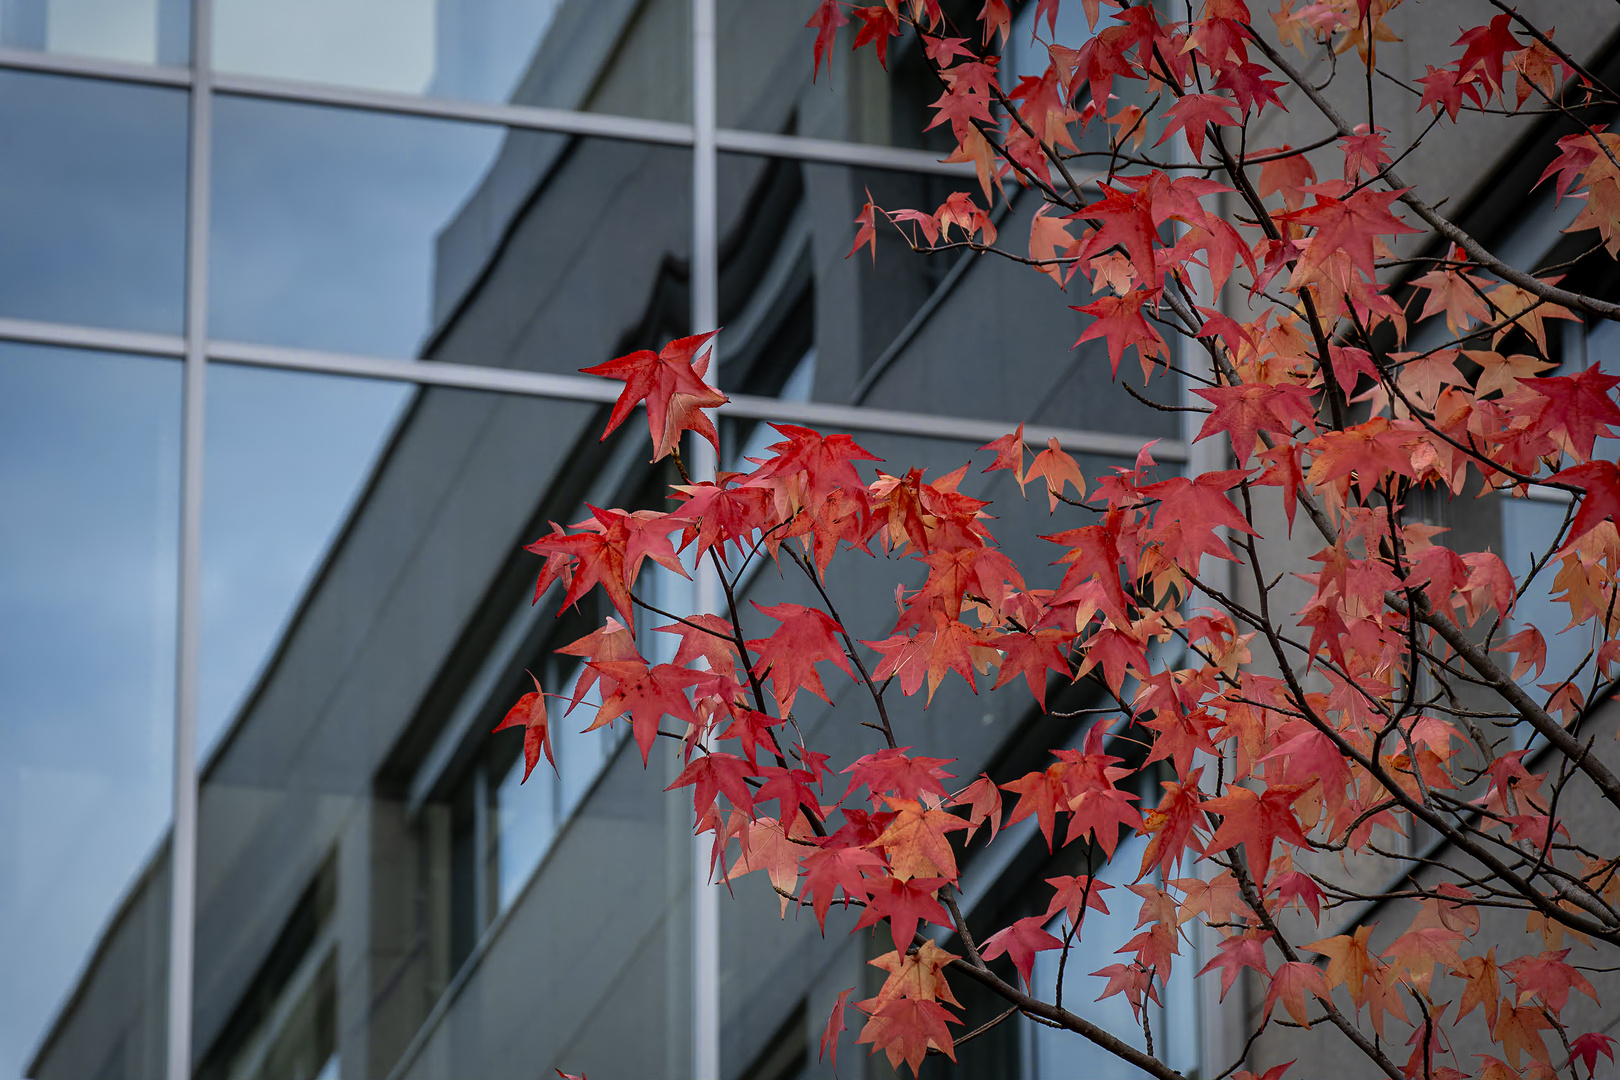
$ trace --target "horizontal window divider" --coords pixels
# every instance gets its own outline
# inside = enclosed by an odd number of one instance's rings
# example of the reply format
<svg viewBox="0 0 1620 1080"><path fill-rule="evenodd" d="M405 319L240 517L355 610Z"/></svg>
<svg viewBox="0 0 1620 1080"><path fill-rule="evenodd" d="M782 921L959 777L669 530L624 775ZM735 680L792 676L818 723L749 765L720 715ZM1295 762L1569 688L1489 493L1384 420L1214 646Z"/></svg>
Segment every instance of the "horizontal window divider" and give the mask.
<svg viewBox="0 0 1620 1080"><path fill-rule="evenodd" d="M694 142L690 124L536 106L470 101L216 72L211 83L218 93L311 104L326 105L423 117L489 123L510 127L616 139L689 146Z"/></svg>
<svg viewBox="0 0 1620 1080"><path fill-rule="evenodd" d="M208 344L208 359L215 362L329 374L595 403L613 403L623 387L619 382L595 377L429 361L382 358L239 342L215 341ZM1015 422L738 394L716 411L734 418L963 441L988 442L1010 432ZM182 336L116 330L0 317L0 341L6 341L178 358L186 354ZM1026 423L1025 440L1036 446L1054 437L1065 450L1105 456L1132 457L1150 440L1134 435ZM1182 441L1162 439L1153 444L1154 457L1164 462L1184 462L1188 451Z"/></svg>
<svg viewBox="0 0 1620 1080"><path fill-rule="evenodd" d="M392 359L227 341L212 341L208 348L209 360L217 362L418 383L424 385L491 391L596 403L612 402L618 398L622 383L592 376L560 374L425 360Z"/></svg>
<svg viewBox="0 0 1620 1080"><path fill-rule="evenodd" d="M1525 486L1524 497L1531 501L1544 502L1567 505L1573 500L1570 491L1541 484L1533 483Z"/></svg>
<svg viewBox="0 0 1620 1080"><path fill-rule="evenodd" d="M181 358L186 354L183 336L136 331L108 329L66 324L0 317L0 341L6 341L91 349L103 351Z"/></svg>
<svg viewBox="0 0 1620 1080"><path fill-rule="evenodd" d="M216 93L421 117L493 124L514 128L691 147L695 136L691 124L527 105L458 100L269 77L214 72L210 81ZM718 129L716 145L721 152L753 154L831 164L888 169L968 178L975 175L972 164L942 161L933 151L737 129ZM23 70L186 88L194 82L191 69L54 54L14 48L0 48L0 69Z"/></svg>
<svg viewBox="0 0 1620 1080"><path fill-rule="evenodd" d="M776 422L803 424L887 434L910 435L939 439L986 443L1011 433L1018 424L1014 421L959 417L806 401L796 401L739 395L718 410L723 415ZM1066 428L1025 423L1025 441L1036 447L1055 437L1063 449L1086 454L1132 458L1151 441L1155 460L1181 463L1187 459L1187 446L1178 440L1152 440L1135 435Z"/></svg>
<svg viewBox="0 0 1620 1080"><path fill-rule="evenodd" d="M404 381L433 385L599 403L616 401L623 385L615 381L592 377L436 362L374 358L232 342L212 342L208 348L211 361ZM1013 421L959 417L738 394L716 411L727 417L963 441L988 442L1009 433L1017 424ZM1136 435L1026 424L1025 439L1036 446L1054 437L1065 450L1105 456L1132 457L1151 440ZM1156 460L1182 463L1188 456L1184 442L1162 439L1153 444Z"/></svg>
<svg viewBox="0 0 1620 1080"><path fill-rule="evenodd" d="M929 173L968 178L976 176L973 164L966 162L945 162L932 151L736 129L716 130L716 147L720 152L756 154L764 156L792 158L805 161Z"/></svg>
<svg viewBox="0 0 1620 1080"><path fill-rule="evenodd" d="M18 70L86 77L116 81L179 87L189 87L192 82L192 71L186 67L144 64L133 62L62 54L0 46L0 69Z"/></svg>

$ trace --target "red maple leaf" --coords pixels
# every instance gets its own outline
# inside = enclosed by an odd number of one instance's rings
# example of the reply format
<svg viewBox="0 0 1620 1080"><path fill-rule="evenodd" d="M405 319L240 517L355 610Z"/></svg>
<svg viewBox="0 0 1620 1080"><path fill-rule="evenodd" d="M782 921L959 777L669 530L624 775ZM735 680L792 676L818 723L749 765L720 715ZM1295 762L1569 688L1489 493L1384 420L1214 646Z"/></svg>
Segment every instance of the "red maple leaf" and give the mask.
<svg viewBox="0 0 1620 1080"><path fill-rule="evenodd" d="M1146 321L1141 312L1148 296L1141 289L1122 296L1104 296L1089 304L1072 308L1077 311L1094 316L1095 320L1080 336L1075 345L1098 338L1106 339L1112 374L1116 375L1125 349L1135 347L1145 376L1151 371L1152 360L1166 354L1166 346L1161 336Z"/></svg>
<svg viewBox="0 0 1620 1080"><path fill-rule="evenodd" d="M984 773L951 799L954 806L969 806L969 829L964 839L964 844L968 843L980 826L988 823L990 831L990 840L994 839L999 829L1002 813L1002 803L999 787Z"/></svg>
<svg viewBox="0 0 1620 1080"><path fill-rule="evenodd" d="M1221 971L1221 1001L1229 990L1244 967L1252 968L1264 976L1269 974L1264 948L1265 942L1273 935L1268 931L1251 931L1228 937L1219 944L1219 955L1207 963L1196 975L1201 976L1215 968Z"/></svg>
<svg viewBox="0 0 1620 1080"><path fill-rule="evenodd" d="M1145 1000L1159 1001L1152 972L1138 963L1128 964L1116 963L1089 974L1096 977L1104 977L1108 979L1106 986L1096 1000L1100 1001L1120 993L1125 994L1135 1014L1139 1017Z"/></svg>
<svg viewBox="0 0 1620 1080"><path fill-rule="evenodd" d="M673 553L649 552L649 537L643 534L637 557L629 556L632 516L621 511L601 510L590 506L593 516L573 526L576 532L568 533L553 521L551 533L526 546L524 550L549 557L536 584L535 600L553 580L563 580L569 585L558 612L575 603L594 585L600 585L627 624L633 625L633 609L629 591L634 579L633 567L638 567L641 557L649 553L660 563L673 558Z"/></svg>
<svg viewBox="0 0 1620 1080"><path fill-rule="evenodd" d="M1202 805L1206 811L1224 815L1224 819L1209 843L1208 851L1212 853L1244 844L1251 872L1259 879L1263 879L1270 865L1273 845L1278 838L1301 847L1307 846L1308 842L1292 809L1293 802L1306 790L1306 786L1294 784L1270 784L1262 794L1243 787L1231 787L1228 794L1205 801Z"/></svg>
<svg viewBox="0 0 1620 1080"><path fill-rule="evenodd" d="M1054 513L1061 497L1065 484L1072 485L1078 498L1084 498L1086 491L1085 481L1075 460L1062 450L1056 436L1048 439L1048 447L1037 454L1024 475L1024 482L1031 481L1039 477L1045 479L1049 497L1049 511Z"/></svg>
<svg viewBox="0 0 1620 1080"><path fill-rule="evenodd" d="M626 712L630 712L633 733L645 765L663 716L668 715L692 725L698 722L684 689L708 677L703 673L669 664L660 664L650 668L638 661L593 661L592 666L601 673L616 680L618 685L605 699L589 730L606 725Z"/></svg>
<svg viewBox="0 0 1620 1080"><path fill-rule="evenodd" d="M773 444L767 448L775 456L756 469L754 476L760 480L781 479L797 475L803 477L803 496L807 504L814 505L825 501L833 490L841 488L850 495L864 500L867 488L852 463L857 460L882 461L855 443L849 434L824 435L814 430L789 424L771 424L772 428L786 437L786 441Z"/></svg>
<svg viewBox="0 0 1620 1080"><path fill-rule="evenodd" d="M614 406L602 435L603 440L625 420L636 404L645 400L656 461L672 451L681 430L694 430L718 449L718 436L703 409L715 407L730 400L704 381L710 353L704 347L718 330L669 342L659 353L642 350L581 370L585 373L620 380L626 384Z"/></svg>
<svg viewBox="0 0 1620 1080"><path fill-rule="evenodd" d="M1563 434L1582 460L1591 458L1596 438L1613 435L1612 425L1620 425L1620 411L1612 397L1613 388L1620 384L1620 377L1611 376L1594 366L1574 376L1541 377L1524 384L1546 400L1537 427L1553 435Z"/></svg>
<svg viewBox="0 0 1620 1080"><path fill-rule="evenodd" d="M1082 922L1084 909L1095 909L1106 915L1110 912L1100 893L1115 886L1086 875L1053 877L1045 880L1057 890L1045 913L1048 919L1060 911L1067 913L1071 926L1077 926Z"/></svg>
<svg viewBox="0 0 1620 1080"><path fill-rule="evenodd" d="M1381 128L1368 129L1366 125L1358 125L1353 134L1340 139L1344 155L1343 175L1346 183L1355 184L1362 173L1375 177L1383 166L1390 163L1391 159Z"/></svg>
<svg viewBox="0 0 1620 1080"><path fill-rule="evenodd" d="M511 707L502 720L493 730L497 732L506 728L520 725L525 728L524 743L525 771L521 782L525 782L536 766L542 751L547 761L556 769L552 749L545 696L537 679L529 672L536 690L525 694Z"/></svg>
<svg viewBox="0 0 1620 1080"><path fill-rule="evenodd" d="M1039 706L1045 710L1045 695L1049 670L1069 675L1068 647L1075 635L1059 628L1045 628L1030 633L1022 632L1003 634L991 639L991 645L1005 654L993 688L999 688L1023 675Z"/></svg>
<svg viewBox="0 0 1620 1080"><path fill-rule="evenodd" d="M1508 973L1521 995L1536 994L1555 1015L1561 1013L1568 1001L1571 990L1578 990L1596 1002L1598 997L1590 981L1578 970L1565 962L1570 950L1565 949L1557 951L1545 951L1533 957L1522 957L1501 965L1502 970Z"/></svg>
<svg viewBox="0 0 1620 1080"><path fill-rule="evenodd" d="M982 450L994 450L996 454L995 460L981 471L1012 470L1015 478L1022 488L1025 482L1024 467L1024 456L1026 448L1023 439L1023 423L1014 431L978 448Z"/></svg>
<svg viewBox="0 0 1620 1080"><path fill-rule="evenodd" d="M845 1029L844 1015L848 998L854 988L845 988L838 996L821 1038L818 1062L824 1057L830 1057L830 1063L836 1072L836 1061L839 1037Z"/></svg>
<svg viewBox="0 0 1620 1080"><path fill-rule="evenodd" d="M1583 491L1578 512L1571 526L1565 546L1566 550L1605 520L1620 521L1620 476L1620 468L1608 461L1597 460L1584 463L1556 473L1549 479L1578 487Z"/></svg>
<svg viewBox="0 0 1620 1080"><path fill-rule="evenodd" d="M1616 1041L1613 1037L1600 1033L1586 1033L1571 1040L1572 1058L1581 1060L1585 1064L1589 1075L1595 1075L1595 1065L1598 1054L1602 1053L1613 1062L1615 1058L1614 1048Z"/></svg>
<svg viewBox="0 0 1620 1080"><path fill-rule="evenodd" d="M1301 1026L1310 1026L1305 996L1308 992L1325 1002L1330 1002L1331 992L1323 972L1312 964L1303 962L1288 962L1281 965L1273 975L1263 1011L1268 1016L1279 999L1283 1002L1291 1018ZM1260 970L1264 975L1264 966Z"/></svg>
<svg viewBox="0 0 1620 1080"><path fill-rule="evenodd" d="M1233 100L1217 94L1185 94L1165 112L1166 121L1163 133L1154 145L1160 145L1179 130L1184 132L1195 160L1201 159L1207 129L1207 125L1234 126L1240 122L1237 117L1238 107Z"/></svg>
<svg viewBox="0 0 1620 1080"><path fill-rule="evenodd" d="M851 794L857 787L866 786L872 801L876 802L882 795L891 794L900 799L917 800L924 791L943 797L947 792L940 780L953 776L941 767L954 760L907 755L909 747L885 749L863 756L841 771L851 775L849 790Z"/></svg>
<svg viewBox="0 0 1620 1080"><path fill-rule="evenodd" d="M1282 194L1285 208L1290 211L1297 210L1303 206L1309 187L1317 181L1316 173L1303 151L1295 151L1291 145L1286 143L1276 148L1256 151L1254 157L1263 158L1257 192L1263 199L1274 193Z"/></svg>
<svg viewBox="0 0 1620 1080"><path fill-rule="evenodd" d="M846 899L865 902L869 894L867 877L881 877L885 864L880 856L860 846L835 846L829 837L820 849L812 851L802 857L801 864L804 870L803 896L810 898L820 928L825 932L825 917L838 889L842 887Z"/></svg>
<svg viewBox="0 0 1620 1080"><path fill-rule="evenodd" d="M800 808L806 808L812 820L820 817L819 801L810 785L816 782L815 776L806 769L766 766L757 770L757 774L765 779L753 797L760 803L777 800L779 804L779 820L786 822L795 822Z"/></svg>
<svg viewBox="0 0 1620 1080"><path fill-rule="evenodd" d="M1284 220L1316 228L1295 271L1294 283L1302 283L1308 273L1338 251L1349 253L1352 263L1371 280L1375 275L1373 240L1378 236L1416 233L1421 231L1406 224L1390 212L1389 207L1404 191L1380 191L1364 188L1342 199L1332 196L1343 189L1335 182L1315 186L1310 190L1316 200L1312 206L1280 216Z"/></svg>
<svg viewBox="0 0 1620 1080"><path fill-rule="evenodd" d="M736 474L720 473L715 482L673 487L674 496L685 501L668 515L685 526L682 542L683 549L695 540L694 557L700 560L712 548L716 548L723 562L729 563L726 546L729 541L746 551L756 533L768 526L773 506L773 496L768 486L753 484L740 486L736 484Z"/></svg>
<svg viewBox="0 0 1620 1080"><path fill-rule="evenodd" d="M1424 87L1419 106L1419 110L1433 106L1437 113L1443 109L1451 120L1455 121L1466 94L1475 107L1482 107L1484 103L1480 91L1481 84L1478 77L1469 72L1460 72L1453 67L1438 68L1425 64L1426 74L1414 80Z"/></svg>
<svg viewBox="0 0 1620 1080"><path fill-rule="evenodd" d="M1050 849L1053 843L1056 811L1061 804L1066 810L1066 797L1062 784L1062 765L1054 765L1045 770L1030 772L1018 779L1001 785L1003 789L1017 794L1021 797L1005 823L1010 826L1034 814Z"/></svg>
<svg viewBox="0 0 1620 1080"><path fill-rule="evenodd" d="M1475 27L1465 31L1452 45L1467 45L1464 55L1456 64L1457 71L1466 73L1477 67L1483 68L1492 85L1500 90L1503 86L1504 53L1516 52L1524 47L1513 35L1509 27L1512 16L1505 12L1494 17L1488 25Z"/></svg>
<svg viewBox="0 0 1620 1080"><path fill-rule="evenodd" d="M858 32L852 47L857 50L868 43L874 43L880 65L886 69L888 39L901 33L898 15L884 4L853 9L852 13L864 23Z"/></svg>
<svg viewBox="0 0 1620 1080"><path fill-rule="evenodd" d="M787 717L800 688L807 689L830 704L830 699L815 668L817 661L831 660L853 679L854 673L844 652L838 623L819 609L796 604L783 604L766 607L755 604L756 609L782 624L770 638L749 640L746 644L758 654L752 671L758 676L769 679L780 714Z"/></svg>
<svg viewBox="0 0 1620 1080"><path fill-rule="evenodd" d="M966 46L967 39L956 37L936 37L924 34L922 39L926 53L930 61L941 69L948 68L957 57L970 57L974 55Z"/></svg>
<svg viewBox="0 0 1620 1080"><path fill-rule="evenodd" d="M700 819L715 803L717 794L724 794L734 809L753 814L754 800L746 780L753 772L750 763L728 753L714 752L700 755L686 766L680 775L665 790L673 790L689 786L693 786L694 814Z"/></svg>
<svg viewBox="0 0 1620 1080"><path fill-rule="evenodd" d="M813 83L819 75L819 66L824 56L829 54L838 28L847 24L848 20L841 9L837 0L822 0L817 9L805 26L818 30L814 48Z"/></svg>
<svg viewBox="0 0 1620 1080"><path fill-rule="evenodd" d="M895 995L885 1000L873 999L858 1004L873 1010L856 1043L871 1042L875 1051L883 1048L894 1070L902 1060L912 1067L915 1075L920 1075L920 1067L930 1049L937 1049L955 1061L954 1047L946 1022L955 1022L955 1018L940 1002Z"/></svg>
<svg viewBox="0 0 1620 1080"><path fill-rule="evenodd" d="M1192 391L1215 406L1215 410L1205 420L1197 436L1198 441L1226 431L1239 465L1245 465L1257 445L1259 432L1291 437L1295 424L1315 432L1315 417L1309 388L1294 384L1245 383L1240 385L1199 388Z"/></svg>
<svg viewBox="0 0 1620 1080"><path fill-rule="evenodd" d="M1046 916L1031 916L1018 920L985 940L981 950L982 959L992 960L1004 954L1008 955L1028 986L1037 952L1061 948L1064 943L1043 928Z"/></svg>
<svg viewBox="0 0 1620 1080"><path fill-rule="evenodd" d="M1141 281L1156 283L1154 245L1158 239L1151 194L1146 187L1126 193L1102 183L1105 198L1082 209L1080 216L1100 223L1079 254L1080 259L1089 259L1117 245L1122 247Z"/></svg>
<svg viewBox="0 0 1620 1080"><path fill-rule="evenodd" d="M1263 65L1245 62L1228 65L1213 85L1215 89L1230 90L1245 117L1252 111L1261 111L1269 104L1284 108L1276 91L1287 85L1285 81L1270 78L1271 70Z"/></svg>
<svg viewBox="0 0 1620 1080"><path fill-rule="evenodd" d="M1224 493L1242 482L1246 477L1244 470L1222 470L1202 474L1193 479L1179 476L1140 488L1143 497L1161 500L1154 519L1155 528L1163 531L1170 522L1181 525L1182 548L1177 561L1195 568L1198 555L1205 553L1228 559L1235 558L1224 543L1216 538L1215 530L1224 528L1254 536L1259 536Z"/></svg>
<svg viewBox="0 0 1620 1080"><path fill-rule="evenodd" d="M785 723L784 718L772 716L743 707L731 707L729 716L730 722L726 730L718 736L720 740L739 739L744 755L751 765L755 763L758 748L763 747L769 752L780 755L780 748L769 728Z"/></svg>
<svg viewBox="0 0 1620 1080"><path fill-rule="evenodd" d="M1189 846L1195 853L1202 854L1205 847L1193 831L1201 822L1199 784L1204 767L1199 766L1188 774L1185 782L1164 781L1165 797L1144 815L1144 830L1152 835L1143 855L1138 880L1145 876L1150 868L1156 865L1162 878L1167 876Z"/></svg>
<svg viewBox="0 0 1620 1080"><path fill-rule="evenodd" d="M895 948L903 953L910 948L919 923L924 921L947 927L952 927L949 915L935 898L935 893L945 882L943 878L917 878L905 881L892 877L885 877L876 880L870 891L868 903L855 929L874 925L888 917Z"/></svg>
<svg viewBox="0 0 1620 1080"><path fill-rule="evenodd" d="M968 823L946 810L933 808L920 802L885 797L885 801L894 815L881 835L866 846L882 848L894 875L898 877L941 877L954 882L959 875L947 833L968 828Z"/></svg>

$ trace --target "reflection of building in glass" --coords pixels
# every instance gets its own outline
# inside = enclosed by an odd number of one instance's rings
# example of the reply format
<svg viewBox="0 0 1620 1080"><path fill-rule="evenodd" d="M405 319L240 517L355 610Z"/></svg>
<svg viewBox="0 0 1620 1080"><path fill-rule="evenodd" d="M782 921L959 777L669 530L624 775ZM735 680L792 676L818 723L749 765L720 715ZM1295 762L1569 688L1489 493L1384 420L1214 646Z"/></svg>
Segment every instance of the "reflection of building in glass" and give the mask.
<svg viewBox="0 0 1620 1080"><path fill-rule="evenodd" d="M553 376L690 331L694 267L691 5L685 0L443 0L402 4L196 0L209 20L156 0L126 36L87 43L62 28L93 2L0 4L4 55L0 135L37 151L0 166L0 490L30 525L0 528L0 883L0 954L23 960L0 978L0 1071L50 1077L158 1075L182 1036L181 1071L209 1077L540 1075L555 1067L637 1077L692 1072L692 842L685 796L661 794L674 760L655 754L648 771L617 737L558 716L558 769L518 786L517 738L487 734L532 672L558 692L575 674L551 649L584 633L595 614L528 604L537 559L518 550L551 520L578 521L586 504L654 505L669 478L632 431L601 444L601 397ZM1095 475L1151 439L1167 467L1186 455L1176 417L1146 410L1113 385L1065 298L999 261L915 257L886 235L877 261L845 257L866 191L884 206L932 206L976 182L922 147L929 88L910 42L894 46L888 72L840 50L821 86L810 87L804 4L724 0L717 5L719 382L754 403L725 422L727 461L767 444L764 411L847 429L892 466L948 471L1020 420L1058 430ZM764 1079L815 1075L814 1038L840 989L863 985L871 942L778 910L757 880L722 899L722 1073ZM948 682L927 711L905 700L899 721L961 774L1009 777L1081 734L1077 719L1034 715L1024 694L979 693ZM179 668L198 743L194 913L174 900L170 797L177 620L199 637L199 665ZM1026 883L1086 866L1078 844L1051 857L1030 821L966 864L972 920L1018 918ZM965 1076L1096 1076L1087 1047L1064 1034L1010 1023L962 1050ZM1176 985L1158 1016L1172 1064L1212 1076L1235 1055L1213 1001ZM834 585L841 612L870 639L892 626L892 568L851 558ZM991 500L1013 556L1033 571L1049 556L1012 541L1051 530L1044 506L975 471L964 488ZM824 750L859 753L853 697L797 716ZM213 25L214 85L183 71L103 62L180 63L173 26ZM201 415L201 502L181 521L183 423ZM1090 1006L1089 973L1113 961L1100 940L1068 967L1068 1000ZM189 933L193 985L169 1015L174 925ZM748 582L762 605L801 597L768 566ZM186 200L188 154L208 156L208 200ZM648 577L660 606L681 606L685 581ZM844 1073L882 1075L848 1034ZM1015 196L1000 227L1019 237L1034 205ZM206 396L183 403L185 365L206 368ZM84 213L112 207L121 226L83 230ZM963 987L970 1025L994 1013ZM200 586L176 607L176 566ZM1116 998L1091 1014L1117 1027ZM1094 704L1072 688L1055 709Z"/></svg>

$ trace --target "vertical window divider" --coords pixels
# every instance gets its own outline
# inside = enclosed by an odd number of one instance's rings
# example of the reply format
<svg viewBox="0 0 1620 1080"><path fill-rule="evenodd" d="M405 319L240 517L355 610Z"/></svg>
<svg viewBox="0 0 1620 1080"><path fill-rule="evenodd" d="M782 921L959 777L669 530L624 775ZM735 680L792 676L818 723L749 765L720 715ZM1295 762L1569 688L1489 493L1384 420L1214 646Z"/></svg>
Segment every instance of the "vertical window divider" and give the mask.
<svg viewBox="0 0 1620 1080"><path fill-rule="evenodd" d="M182 441L173 766L173 819L170 854L171 876L166 1065L168 1080L189 1080L192 1070L192 1033L196 896L198 787L197 738L200 563L204 455L211 138L211 0L192 0L191 82L188 115L187 210Z"/></svg>
<svg viewBox="0 0 1620 1080"><path fill-rule="evenodd" d="M716 75L715 0L691 0L693 164L692 187L692 252L690 334L715 329L718 318ZM695 1080L717 1080L720 1076L720 1009L719 906L718 886L709 882L709 862L701 836L692 840L692 1074ZM694 566L694 608L701 612L717 612L720 605L720 585L711 564ZM698 483L713 481L718 464L714 448L701 438L691 439L691 479ZM718 387L720 364L717 343L710 361L710 378Z"/></svg>

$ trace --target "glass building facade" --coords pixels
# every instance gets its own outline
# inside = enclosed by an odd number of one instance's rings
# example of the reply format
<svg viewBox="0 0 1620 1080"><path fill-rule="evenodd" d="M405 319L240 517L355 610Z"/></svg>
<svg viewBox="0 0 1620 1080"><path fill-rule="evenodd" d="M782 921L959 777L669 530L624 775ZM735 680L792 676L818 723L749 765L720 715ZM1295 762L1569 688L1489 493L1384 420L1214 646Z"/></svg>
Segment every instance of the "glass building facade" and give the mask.
<svg viewBox="0 0 1620 1080"><path fill-rule="evenodd" d="M914 252L882 233L876 258L846 257L861 204L931 207L978 182L923 131L934 89L910 38L893 45L887 71L843 42L812 84L807 0L0 0L0 853L0 1077L550 1076L551 1071L783 1080L832 1074L814 1043L840 989L871 986L873 942L835 909L825 935L749 877L729 889L702 881L685 795L662 793L679 765L557 715L557 768L519 784L520 738L488 733L532 673L554 692L575 677L553 648L581 636L597 613L529 604L537 562L520 545L593 505L656 506L669 477L634 436L597 439L616 388L577 369L717 324L723 466L759 451L772 420L848 430L892 468L976 466L963 490L991 500L1011 556L1033 569L1049 558L1027 538L1052 530L1044 501L1026 502L974 449L1023 422L1032 444L1056 437L1091 475L1130 461L1147 440L1168 466L1188 458L1187 431L1115 387L1068 298L1011 263ZM955 685L897 707L905 742L1005 780L1084 732L1016 695ZM1027 915L1029 881L1089 868L1079 844L1051 856L1030 821L966 864L968 917L988 923ZM1097 1059L1078 1037L1017 1021L962 1049L965 1076L1061 1077ZM883 637L891 623L895 566L852 557L833 594L859 638ZM1172 986L1158 1017L1172 1065L1196 1068L1218 1042L1219 1016L1191 987ZM837 696L797 717L814 746L852 756L865 751L855 699ZM1141 1033L1086 981L1113 958L1101 942L1068 963L1066 999L1129 1039ZM849 1031L839 1059L842 1076L891 1075ZM1036 201L1016 193L997 215L1005 236L1026 232ZM746 585L762 605L802 598L769 569ZM650 585L666 609L692 604L686 581L664 574ZM960 987L970 1026L997 1010ZM1053 707L1069 713L1095 704L1073 687Z"/></svg>
<svg viewBox="0 0 1620 1080"><path fill-rule="evenodd" d="M745 879L731 892L696 880L689 816L657 755L646 773L617 737L558 717L558 769L519 785L518 743L487 734L529 670L555 690L575 673L549 650L579 634L591 611L554 620L525 594L536 567L518 548L550 519L575 520L586 502L655 505L667 477L634 439L596 440L613 388L574 373L609 356L723 323L717 378L730 395L723 464L759 451L770 419L845 428L890 462L947 471L1021 421L1103 468L1154 436L1173 460L1179 431L1107 389L1060 294L1035 299L1014 268L914 255L885 235L877 262L845 256L866 191L885 205L933 205L976 182L922 131L932 93L914 46L897 48L887 69L842 49L812 86L804 3L680 0L3 0L0 20L0 487L7 509L0 531L0 770L0 1074L46 1077L540 1075L556 1065L629 1075L791 1076L815 1073L809 1038L843 985L862 984L868 942L788 916ZM910 721L976 769L1010 763L1012 735L1038 720L1003 696L959 691ZM1063 1046L1012 1032L977 1053L998 1072L1050 1075ZM880 637L884 568L869 566L840 585L854 615ZM833 745L858 746L832 709L804 716ZM792 585L762 573L747 588L762 603L791 596ZM666 606L691 604L685 581L666 575L653 584ZM1012 868L981 868L986 914ZM1016 231L1034 208L1014 201L1003 227ZM1041 872L1027 843L1017 874Z"/></svg>

